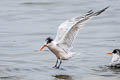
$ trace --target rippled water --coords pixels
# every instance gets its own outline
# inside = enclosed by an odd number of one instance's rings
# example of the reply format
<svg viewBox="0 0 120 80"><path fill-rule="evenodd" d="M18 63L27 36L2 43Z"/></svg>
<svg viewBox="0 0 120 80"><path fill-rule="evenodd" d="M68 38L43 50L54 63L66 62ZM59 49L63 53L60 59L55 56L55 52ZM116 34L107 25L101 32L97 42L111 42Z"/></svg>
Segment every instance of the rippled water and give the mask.
<svg viewBox="0 0 120 80"><path fill-rule="evenodd" d="M112 56L108 56L104 53L109 52L116 48L120 48L120 12L120 1L118 0L1 0L0 5L0 80L90 80L94 79L99 80L119 80L120 78L120 70L118 69L110 69L105 67L104 65L107 65L110 61ZM99 16L94 18L87 23L83 29L81 29L74 44L74 48L73 50L78 52L79 55L74 57L67 61L64 61L62 65L61 64L61 69L53 69L52 67L55 63L56 59L54 55L47 49L44 49L44 51L40 52L39 49L42 45L44 42L45 38L49 36L54 37L55 37L57 29L60 23L64 22L66 20L84 13L90 10L91 9L98 10L107 6L110 5L110 8L105 12Z"/></svg>

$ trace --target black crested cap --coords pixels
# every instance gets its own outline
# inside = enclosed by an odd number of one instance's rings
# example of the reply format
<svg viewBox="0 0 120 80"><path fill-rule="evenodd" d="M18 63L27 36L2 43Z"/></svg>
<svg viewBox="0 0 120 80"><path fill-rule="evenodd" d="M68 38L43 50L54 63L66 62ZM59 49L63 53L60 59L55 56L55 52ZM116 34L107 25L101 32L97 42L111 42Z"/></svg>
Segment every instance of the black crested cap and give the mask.
<svg viewBox="0 0 120 80"><path fill-rule="evenodd" d="M47 39L46 37L47 44L52 42L54 40L50 37L48 37Z"/></svg>
<svg viewBox="0 0 120 80"><path fill-rule="evenodd" d="M119 52L120 54L120 49L114 49L112 53L116 53Z"/></svg>
<svg viewBox="0 0 120 80"><path fill-rule="evenodd" d="M50 37L49 37L47 38L45 39L47 40L54 40Z"/></svg>

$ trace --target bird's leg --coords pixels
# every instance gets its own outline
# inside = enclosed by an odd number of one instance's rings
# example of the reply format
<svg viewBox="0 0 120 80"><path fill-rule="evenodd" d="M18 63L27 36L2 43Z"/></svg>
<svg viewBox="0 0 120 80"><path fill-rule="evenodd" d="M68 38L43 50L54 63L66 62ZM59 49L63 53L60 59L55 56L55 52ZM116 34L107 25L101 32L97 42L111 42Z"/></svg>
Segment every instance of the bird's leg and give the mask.
<svg viewBox="0 0 120 80"><path fill-rule="evenodd" d="M60 61L60 62L58 66L58 67L55 68L59 69L62 62L61 58Z"/></svg>
<svg viewBox="0 0 120 80"><path fill-rule="evenodd" d="M53 68L57 67L58 62L58 58L55 65Z"/></svg>

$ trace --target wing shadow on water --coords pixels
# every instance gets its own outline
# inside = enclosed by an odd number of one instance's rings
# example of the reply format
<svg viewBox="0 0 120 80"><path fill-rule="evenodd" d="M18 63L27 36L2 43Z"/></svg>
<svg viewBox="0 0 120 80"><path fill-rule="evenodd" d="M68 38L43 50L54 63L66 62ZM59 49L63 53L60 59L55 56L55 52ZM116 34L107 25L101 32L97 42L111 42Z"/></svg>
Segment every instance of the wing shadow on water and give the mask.
<svg viewBox="0 0 120 80"><path fill-rule="evenodd" d="M64 75L60 74L62 75L52 75L52 77L56 78L53 80L73 80L72 77L73 76L68 75Z"/></svg>

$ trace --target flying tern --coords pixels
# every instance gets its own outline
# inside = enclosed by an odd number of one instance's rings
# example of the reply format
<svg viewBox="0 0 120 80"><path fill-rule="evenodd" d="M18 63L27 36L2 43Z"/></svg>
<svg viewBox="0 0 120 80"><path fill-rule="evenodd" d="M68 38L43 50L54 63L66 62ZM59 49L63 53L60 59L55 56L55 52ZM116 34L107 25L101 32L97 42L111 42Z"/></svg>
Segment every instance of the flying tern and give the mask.
<svg viewBox="0 0 120 80"><path fill-rule="evenodd" d="M75 52L71 52L72 45L73 41L76 37L77 34L79 30L83 25L83 24L95 16L97 16L106 10L108 7L104 7L106 8L100 10L96 12L95 12L92 10L88 11L87 13L81 16L76 17L69 20L67 20L58 27L58 29L56 37L54 40L50 37L49 36L46 40L46 43L40 48L40 52L43 48L48 47L49 50L54 53L57 58L56 64L55 64L54 68L59 68L62 62L62 60L67 60L73 56ZM59 65L58 63L59 61Z"/></svg>

